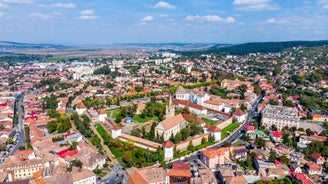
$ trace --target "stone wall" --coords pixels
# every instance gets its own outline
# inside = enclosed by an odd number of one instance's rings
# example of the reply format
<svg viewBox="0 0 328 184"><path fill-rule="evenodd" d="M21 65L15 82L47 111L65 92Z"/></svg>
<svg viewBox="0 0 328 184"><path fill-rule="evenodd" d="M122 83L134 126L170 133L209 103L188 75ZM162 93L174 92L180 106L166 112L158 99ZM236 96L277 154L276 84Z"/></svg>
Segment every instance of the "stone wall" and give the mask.
<svg viewBox="0 0 328 184"><path fill-rule="evenodd" d="M221 129L221 130L229 125L233 122L233 116L232 116L227 119L223 121L216 124L217 127Z"/></svg>
<svg viewBox="0 0 328 184"><path fill-rule="evenodd" d="M187 148L189 144L190 141L192 141L193 146L197 146L201 144L201 141L204 136L208 141L208 136L211 134L204 134L202 135L198 135L191 139L188 139L185 141L178 143L176 146L177 151L182 151L187 150Z"/></svg>

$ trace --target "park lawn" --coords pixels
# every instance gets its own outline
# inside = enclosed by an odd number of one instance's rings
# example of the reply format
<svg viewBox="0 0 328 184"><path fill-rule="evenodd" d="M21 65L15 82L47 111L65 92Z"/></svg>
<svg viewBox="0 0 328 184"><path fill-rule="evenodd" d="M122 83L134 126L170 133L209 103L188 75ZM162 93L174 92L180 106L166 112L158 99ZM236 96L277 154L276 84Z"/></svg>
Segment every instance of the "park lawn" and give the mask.
<svg viewBox="0 0 328 184"><path fill-rule="evenodd" d="M225 138L225 136L226 138L228 134L230 131L230 133L239 127L240 124L238 123L233 123L231 124L226 127L222 129L221 134L221 140Z"/></svg>
<svg viewBox="0 0 328 184"><path fill-rule="evenodd" d="M147 121L153 120L157 122L159 121L158 117L153 116L155 117L149 117L147 116L146 118L142 118L138 115L135 115L133 118L134 121L140 123L149 122Z"/></svg>
<svg viewBox="0 0 328 184"><path fill-rule="evenodd" d="M120 158L124 155L125 151L125 150L120 151L116 149L116 148L112 146L110 148L108 145L108 147L112 153L115 157L116 158Z"/></svg>
<svg viewBox="0 0 328 184"><path fill-rule="evenodd" d="M99 133L102 138L107 137L108 137L108 135L105 129L99 124L95 124L96 129L98 133Z"/></svg>
<svg viewBox="0 0 328 184"><path fill-rule="evenodd" d="M105 112L107 112L107 117L109 118L111 113L114 112L113 117L114 119L116 114L117 115L119 112L120 108L116 108L114 109L109 109Z"/></svg>
<svg viewBox="0 0 328 184"><path fill-rule="evenodd" d="M213 125L217 124L217 121L211 120L212 119L202 118L203 121L208 124L212 126Z"/></svg>

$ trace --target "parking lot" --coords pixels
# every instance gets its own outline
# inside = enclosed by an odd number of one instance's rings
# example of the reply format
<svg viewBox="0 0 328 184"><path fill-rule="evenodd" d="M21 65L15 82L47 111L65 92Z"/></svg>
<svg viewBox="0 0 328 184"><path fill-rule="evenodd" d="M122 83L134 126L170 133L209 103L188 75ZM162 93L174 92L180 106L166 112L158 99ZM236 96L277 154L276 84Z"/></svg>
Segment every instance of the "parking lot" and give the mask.
<svg viewBox="0 0 328 184"><path fill-rule="evenodd" d="M215 121L223 121L229 118L229 116L219 113L210 111L207 111L209 112L205 115L202 115L201 118L204 118L209 119Z"/></svg>

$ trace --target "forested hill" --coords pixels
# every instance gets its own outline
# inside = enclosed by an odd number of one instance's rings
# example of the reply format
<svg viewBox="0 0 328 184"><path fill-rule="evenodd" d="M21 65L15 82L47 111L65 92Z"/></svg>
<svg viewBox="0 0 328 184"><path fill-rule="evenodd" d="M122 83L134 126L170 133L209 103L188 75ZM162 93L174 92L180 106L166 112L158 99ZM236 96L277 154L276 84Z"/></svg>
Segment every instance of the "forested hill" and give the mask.
<svg viewBox="0 0 328 184"><path fill-rule="evenodd" d="M303 47L314 47L328 45L328 40L324 40L320 41L297 41L275 42L256 42L240 44L226 47L222 47L218 48L217 46L214 46L206 50L193 52L194 51L180 53L184 55L206 54L208 54L215 53L220 54L243 55L251 53L266 53L283 51L285 49L302 46Z"/></svg>

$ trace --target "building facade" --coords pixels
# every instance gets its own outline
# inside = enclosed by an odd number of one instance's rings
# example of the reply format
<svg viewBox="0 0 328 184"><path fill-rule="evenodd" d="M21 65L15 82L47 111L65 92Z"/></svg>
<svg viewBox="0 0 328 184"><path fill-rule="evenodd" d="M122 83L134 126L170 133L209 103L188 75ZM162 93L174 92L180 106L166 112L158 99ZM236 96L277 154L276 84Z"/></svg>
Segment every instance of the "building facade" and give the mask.
<svg viewBox="0 0 328 184"><path fill-rule="evenodd" d="M268 105L263 109L262 114L262 125L263 125L269 128L273 125L274 125L280 130L284 127L286 126L299 128L300 118L299 118L297 109L295 108L280 106Z"/></svg>

